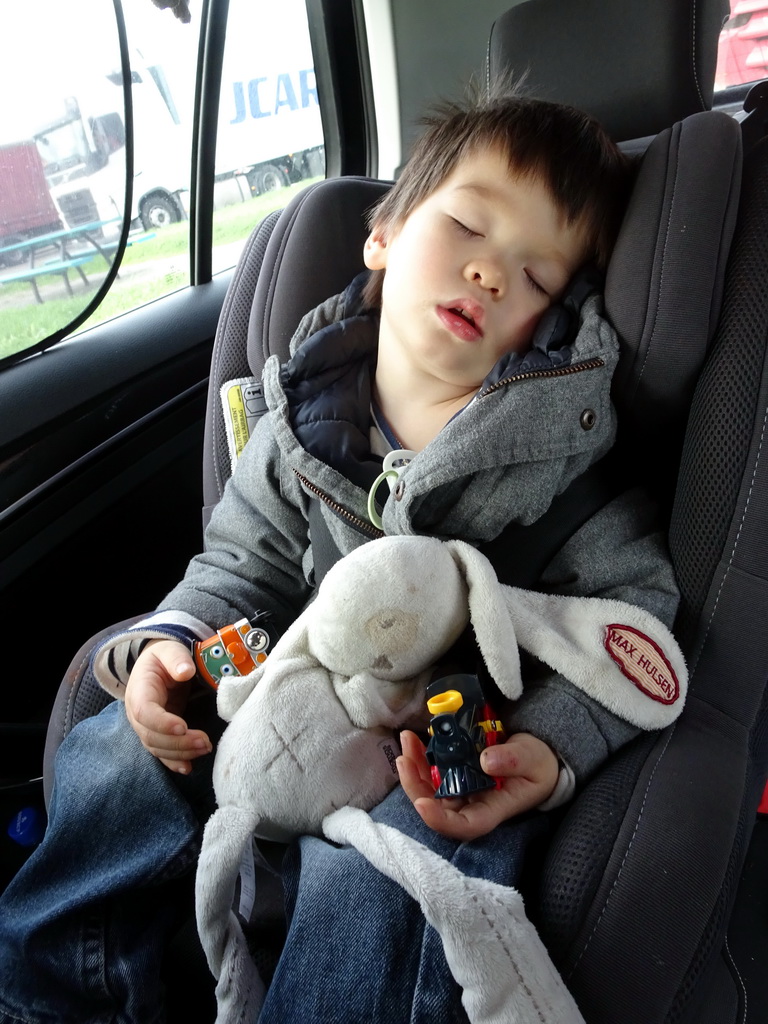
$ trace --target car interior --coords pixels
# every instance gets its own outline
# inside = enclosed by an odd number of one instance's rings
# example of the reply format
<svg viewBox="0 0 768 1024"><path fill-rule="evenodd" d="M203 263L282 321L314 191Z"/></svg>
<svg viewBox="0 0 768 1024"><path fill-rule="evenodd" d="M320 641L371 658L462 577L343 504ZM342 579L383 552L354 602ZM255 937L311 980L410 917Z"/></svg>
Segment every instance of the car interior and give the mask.
<svg viewBox="0 0 768 1024"><path fill-rule="evenodd" d="M674 726L642 735L613 756L561 814L553 841L526 885L527 910L588 1024L684 1022L710 1024L762 1021L768 1012L768 985L762 965L768 952L768 825L760 804L768 777L767 651L763 616L768 612L768 473L763 447L768 411L768 299L768 92L761 77L715 87L723 34L744 5L718 0L490 0L468 6L455 0L305 0L325 150L325 176L291 186L290 196L250 224L233 268L213 272L213 214L218 185L215 152L230 3L190 0L190 14L200 20L188 214L189 284L94 326L80 326L114 285L130 238L129 214L124 217L114 270L75 319L0 361L0 598L6 630L24 657L11 659L2 735L0 884L6 885L41 836L57 746L74 725L109 701L90 673L88 655L99 638L152 609L182 573L232 470L219 391L227 380L259 376L268 355L284 357L299 319L361 270L367 211L397 175L424 112L442 96L500 75L522 76L531 95L577 106L598 117L637 164L632 196L605 279L605 310L619 337L621 356L612 394L621 423L617 445L585 492L567 493L544 529L574 531L605 494L642 481L667 510L670 551L683 598L674 630L688 661L691 687L684 712ZM190 922L168 962L168 985L186 1019L213 1019L212 979L179 968L202 957ZM151 14L181 32L184 20L141 0ZM10 834L23 813L31 834ZM41 614L46 620L37 641L30 636Z"/></svg>

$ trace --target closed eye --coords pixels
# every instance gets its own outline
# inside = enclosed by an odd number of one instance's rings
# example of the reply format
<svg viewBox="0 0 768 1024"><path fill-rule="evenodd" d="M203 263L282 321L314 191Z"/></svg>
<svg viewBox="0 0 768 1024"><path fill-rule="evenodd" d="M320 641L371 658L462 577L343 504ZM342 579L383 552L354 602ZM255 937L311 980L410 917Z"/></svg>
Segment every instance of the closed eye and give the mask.
<svg viewBox="0 0 768 1024"><path fill-rule="evenodd" d="M544 296L549 297L549 294L543 286L526 270L524 273L528 286L532 288L536 292Z"/></svg>
<svg viewBox="0 0 768 1024"><path fill-rule="evenodd" d="M481 237L479 233L473 230L460 221L453 217L450 217L450 219L459 232L469 237Z"/></svg>

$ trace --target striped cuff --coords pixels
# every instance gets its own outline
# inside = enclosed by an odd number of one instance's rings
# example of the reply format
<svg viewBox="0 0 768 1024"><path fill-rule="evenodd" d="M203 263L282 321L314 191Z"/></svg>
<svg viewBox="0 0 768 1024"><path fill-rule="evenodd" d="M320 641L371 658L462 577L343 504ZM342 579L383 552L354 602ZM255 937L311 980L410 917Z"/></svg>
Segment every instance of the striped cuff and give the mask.
<svg viewBox="0 0 768 1024"><path fill-rule="evenodd" d="M570 800L574 794L576 786L576 780L573 770L558 756L559 775L555 788L548 799L540 804L537 809L543 811L549 811L561 806Z"/></svg>
<svg viewBox="0 0 768 1024"><path fill-rule="evenodd" d="M123 699L127 682L136 661L148 641L156 639L176 640L189 649L194 641L205 640L215 632L208 625L183 612L159 612L137 623L128 630L110 636L92 654L92 668L97 682L116 699Z"/></svg>

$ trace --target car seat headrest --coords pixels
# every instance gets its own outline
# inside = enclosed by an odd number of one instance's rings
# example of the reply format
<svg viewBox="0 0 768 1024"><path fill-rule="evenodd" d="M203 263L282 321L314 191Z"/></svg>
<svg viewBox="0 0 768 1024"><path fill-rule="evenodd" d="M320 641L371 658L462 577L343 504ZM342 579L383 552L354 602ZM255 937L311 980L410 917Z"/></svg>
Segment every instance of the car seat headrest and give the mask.
<svg viewBox="0 0 768 1024"><path fill-rule="evenodd" d="M642 3L619 3L609 0L525 0L498 18L492 27L488 53L488 77L511 72L515 77L526 74L525 91L545 100L570 104L595 116L618 142L652 136L690 114L712 108L719 33L729 10L728 0L691 0L682 4L666 0L646 0Z"/></svg>
<svg viewBox="0 0 768 1024"><path fill-rule="evenodd" d="M363 248L368 232L366 217L369 210L393 183L349 176L320 182L299 193L286 207L272 232L264 258L264 271L258 279L248 330L248 362L258 376L266 358L274 352L286 359L290 341L303 315L343 289L364 269Z"/></svg>
<svg viewBox="0 0 768 1024"><path fill-rule="evenodd" d="M607 273L605 293L606 313L619 334L621 355L612 390L621 425L653 459L665 449L672 461L676 460L693 391L720 314L726 266L736 222L741 183L742 145L740 123L722 112L707 112L693 115L659 134L644 155Z"/></svg>

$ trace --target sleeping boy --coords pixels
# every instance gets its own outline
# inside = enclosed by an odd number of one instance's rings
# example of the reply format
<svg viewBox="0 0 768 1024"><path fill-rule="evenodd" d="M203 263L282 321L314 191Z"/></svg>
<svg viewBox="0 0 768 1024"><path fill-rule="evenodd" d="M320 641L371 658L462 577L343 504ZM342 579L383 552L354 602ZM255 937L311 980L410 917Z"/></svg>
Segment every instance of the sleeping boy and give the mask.
<svg viewBox="0 0 768 1024"><path fill-rule="evenodd" d="M257 425L207 529L205 547L153 616L106 645L95 659L98 680L120 700L74 729L60 750L48 835L0 901L0 1021L147 1021L160 1020L160 963L174 923L178 881L194 871L210 775L211 732L187 723L187 699L197 682L189 645L228 623L268 612L267 628L277 637L311 599L314 581L308 509L316 501L340 556L381 535L410 534L462 539L484 550L513 524L518 546L560 493L610 450L617 430L609 388L619 352L615 334L602 315L600 298L577 272L588 263L605 269L628 195L632 169L599 125L581 111L501 92L445 109L430 120L399 180L373 212L363 256L368 272L303 318L286 364L269 359L263 378L269 412ZM440 944L414 901L352 849L314 837L300 837L282 859L288 934L259 1021L461 1021L467 1019ZM373 811L374 818L414 837L468 874L516 886L527 845L546 828L547 810L561 804L638 729L560 676L533 665L520 699L502 710L507 740L484 753L483 767L504 784L461 802L433 798L418 737L404 733L399 786ZM611 597L640 606L670 626L677 607L677 588L652 503L640 490L620 494L589 518L550 560L537 588L577 596ZM389 494L372 488L393 451L399 478ZM64 856L68 872L50 871Z"/></svg>

